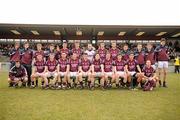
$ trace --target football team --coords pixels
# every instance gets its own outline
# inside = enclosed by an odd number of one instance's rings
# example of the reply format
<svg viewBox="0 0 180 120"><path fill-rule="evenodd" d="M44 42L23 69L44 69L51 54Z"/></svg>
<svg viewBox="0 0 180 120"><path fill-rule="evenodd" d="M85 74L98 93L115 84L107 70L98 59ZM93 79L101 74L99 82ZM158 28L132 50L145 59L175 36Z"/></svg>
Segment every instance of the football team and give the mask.
<svg viewBox="0 0 180 120"><path fill-rule="evenodd" d="M111 43L111 48L107 49L104 42L99 43L98 49L96 50L91 43L87 43L87 49L81 49L79 42L75 42L73 47L70 50L66 41L63 42L62 47L57 46L55 50L55 44L50 44L49 49L44 51L42 48L42 44L38 43L35 50L30 49L28 42L24 43L23 49L20 49L20 43L15 43L14 49L11 50L10 55L10 61L11 65L10 68L8 81L9 83L9 87L24 87L28 86L32 88L38 87L38 83L41 83L41 87L44 89L71 89L75 88L82 89L87 88L93 91L96 87L100 87L103 90L109 89L113 87L120 88L126 88L132 90L136 90L140 88L145 91L150 91L154 89L158 82L160 87L167 87L166 80L168 64L169 57L168 54L168 48L166 45L166 40L162 37L160 44L154 48L152 43L148 43L143 49L143 44L138 44L135 50L129 49L128 44L124 44L120 50L115 41ZM162 79L163 83L160 83Z"/></svg>

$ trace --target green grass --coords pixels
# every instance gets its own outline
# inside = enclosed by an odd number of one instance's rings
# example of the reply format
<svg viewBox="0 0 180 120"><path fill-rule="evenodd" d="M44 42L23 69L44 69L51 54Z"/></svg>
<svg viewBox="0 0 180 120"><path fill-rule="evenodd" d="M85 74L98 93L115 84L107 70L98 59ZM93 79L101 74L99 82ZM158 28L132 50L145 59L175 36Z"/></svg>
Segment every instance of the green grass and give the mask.
<svg viewBox="0 0 180 120"><path fill-rule="evenodd" d="M168 75L168 88L157 88L153 91L149 92L137 91L131 91L122 89L120 90L115 89L103 91L98 89L93 91L85 90L58 90L50 90L32 89L24 88L20 89L8 88L6 80L7 78L7 73L1 72L0 75L0 120L180 120L180 75L174 74L172 73Z"/></svg>

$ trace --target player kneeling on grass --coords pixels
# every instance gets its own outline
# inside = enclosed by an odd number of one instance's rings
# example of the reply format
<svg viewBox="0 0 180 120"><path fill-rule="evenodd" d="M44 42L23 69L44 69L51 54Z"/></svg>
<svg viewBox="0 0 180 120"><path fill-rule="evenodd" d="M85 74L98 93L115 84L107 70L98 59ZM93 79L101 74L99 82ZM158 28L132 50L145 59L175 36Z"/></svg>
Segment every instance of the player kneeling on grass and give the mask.
<svg viewBox="0 0 180 120"><path fill-rule="evenodd" d="M119 87L121 84L124 88L126 81L127 83L127 66L125 60L122 60L122 56L120 53L117 57L117 58L114 63L115 69L116 84L116 87ZM121 79L120 81L118 80Z"/></svg>
<svg viewBox="0 0 180 120"><path fill-rule="evenodd" d="M154 69L151 65L151 64L150 60L147 60L146 62L146 66L144 66L143 70L142 68L143 75L142 82L144 82L143 89L145 91L149 91L154 90L152 89L156 86L156 82L158 79L155 74L155 70Z"/></svg>
<svg viewBox="0 0 180 120"><path fill-rule="evenodd" d="M136 87L137 87L139 82L141 82L143 74L141 72L140 65L139 67L138 63L134 58L134 53L130 53L129 58L129 60L127 62L127 74L128 78L127 76L128 80L128 85L126 86L129 86L131 90L137 90ZM137 73L136 71L137 68ZM129 85L130 83L130 87Z"/></svg>
<svg viewBox="0 0 180 120"><path fill-rule="evenodd" d="M49 87L49 82L48 78L52 78L52 80L50 84L50 86L53 90L54 89L58 86L56 86L57 78L58 75L57 70L58 62L56 61L54 53L50 53L49 59L46 61L45 72L46 70L45 77L45 82L46 86L45 89L48 89Z"/></svg>
<svg viewBox="0 0 180 120"><path fill-rule="evenodd" d="M64 51L62 54L61 52L61 57L58 61L59 65L58 63L58 88L59 90L62 86L63 89L66 89L68 87L69 89L70 86L68 84L67 76L69 72L69 60L67 59L67 55Z"/></svg>
<svg viewBox="0 0 180 120"><path fill-rule="evenodd" d="M73 81L74 83L73 87L74 87L78 86L77 85L78 80L79 82L79 76L80 72L79 67L79 58L78 58L76 53L73 53L72 57L69 61L69 64L70 68L68 76L68 84L71 88L71 83L72 83L71 79L75 81ZM81 87L83 87L83 83L81 81L80 85L81 83Z"/></svg>
<svg viewBox="0 0 180 120"><path fill-rule="evenodd" d="M91 81L91 63L89 59L88 60L88 55L89 54L85 53L84 52L83 57L80 63L80 71L79 78L79 82L81 85L83 81L83 77L87 79L89 89L91 86L90 87ZM83 89L83 86L82 87Z"/></svg>
<svg viewBox="0 0 180 120"><path fill-rule="evenodd" d="M45 62L42 55L40 53L38 56L37 54L37 59L35 60L34 65L32 69L34 70L32 70L31 81L31 88L34 88L35 87L34 83L35 84L34 82L39 78L41 78L42 86L42 87L46 87L44 86L45 74Z"/></svg>
<svg viewBox="0 0 180 120"><path fill-rule="evenodd" d="M114 70L113 60L111 59L111 55L112 54L108 53L107 52L106 57L103 63L103 69L102 73L104 74L105 86L106 87L110 88L112 85L111 83L115 81L115 77Z"/></svg>
<svg viewBox="0 0 180 120"><path fill-rule="evenodd" d="M95 56L95 57L92 63L92 68L91 66L92 70L92 75L90 88L93 90L94 88L95 78L99 78L100 80L101 88L104 89L104 75L102 73L103 69L102 68L102 62L100 58L100 55L97 53Z"/></svg>
<svg viewBox="0 0 180 120"><path fill-rule="evenodd" d="M20 84L20 86L26 86L27 80L28 80L27 75L26 69L21 65L20 61L16 61L14 66L10 69L9 74L8 83L9 81L10 87L15 86L13 87L18 87L18 84Z"/></svg>

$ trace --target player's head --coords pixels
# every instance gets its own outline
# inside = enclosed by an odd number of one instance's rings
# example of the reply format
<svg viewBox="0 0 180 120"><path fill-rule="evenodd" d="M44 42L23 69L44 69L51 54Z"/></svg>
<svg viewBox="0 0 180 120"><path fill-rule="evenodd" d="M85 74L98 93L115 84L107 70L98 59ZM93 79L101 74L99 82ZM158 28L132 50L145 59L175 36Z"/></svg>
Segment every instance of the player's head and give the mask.
<svg viewBox="0 0 180 120"><path fill-rule="evenodd" d="M19 60L15 62L15 66L18 68L19 68L21 64Z"/></svg>
<svg viewBox="0 0 180 120"><path fill-rule="evenodd" d="M116 48L116 42L112 42L111 44L112 48Z"/></svg>
<svg viewBox="0 0 180 120"><path fill-rule="evenodd" d="M74 43L75 47L75 48L79 48L80 47L80 43L77 41Z"/></svg>
<svg viewBox="0 0 180 120"><path fill-rule="evenodd" d="M83 53L83 59L87 60L88 58L88 54L87 53Z"/></svg>
<svg viewBox="0 0 180 120"><path fill-rule="evenodd" d="M151 50L153 46L152 43L147 43L147 46L146 46L148 50Z"/></svg>
<svg viewBox="0 0 180 120"><path fill-rule="evenodd" d="M43 57L40 53L38 56L37 54L37 58L40 62L43 58Z"/></svg>
<svg viewBox="0 0 180 120"><path fill-rule="evenodd" d="M37 46L37 50L41 50L42 48L42 44L38 43Z"/></svg>
<svg viewBox="0 0 180 120"><path fill-rule="evenodd" d="M105 43L103 42L100 43L100 48L104 48L105 47Z"/></svg>
<svg viewBox="0 0 180 120"><path fill-rule="evenodd" d="M120 60L122 59L122 54L118 54L117 59Z"/></svg>
<svg viewBox="0 0 180 120"><path fill-rule="evenodd" d="M24 43L24 47L25 49L29 48L29 43L27 42Z"/></svg>
<svg viewBox="0 0 180 120"><path fill-rule="evenodd" d="M63 42L63 46L62 44L63 48L67 48L67 42L65 42L67 41Z"/></svg>
<svg viewBox="0 0 180 120"><path fill-rule="evenodd" d="M129 55L129 59L131 60L134 59L134 53L132 51Z"/></svg>
<svg viewBox="0 0 180 120"><path fill-rule="evenodd" d="M16 50L17 49L20 47L20 43L19 42L15 42L15 46L14 44Z"/></svg>
<svg viewBox="0 0 180 120"><path fill-rule="evenodd" d="M151 66L151 61L149 60L146 61L146 66L149 67Z"/></svg>
<svg viewBox="0 0 180 120"><path fill-rule="evenodd" d="M137 47L138 50L142 50L142 44L138 44Z"/></svg>
<svg viewBox="0 0 180 120"><path fill-rule="evenodd" d="M166 39L165 38L161 38L161 41L160 43L163 47L166 43Z"/></svg>
<svg viewBox="0 0 180 120"><path fill-rule="evenodd" d="M52 51L53 51L55 47L54 48L54 44L50 44L49 50L50 49Z"/></svg>
<svg viewBox="0 0 180 120"><path fill-rule="evenodd" d="M76 59L77 58L77 54L75 53L73 53L72 56L73 59Z"/></svg>
<svg viewBox="0 0 180 120"><path fill-rule="evenodd" d="M128 49L128 45L126 44L124 44L123 49L125 51L129 50Z"/></svg>
<svg viewBox="0 0 180 120"><path fill-rule="evenodd" d="M66 58L67 55L64 51L61 55L62 58Z"/></svg>
<svg viewBox="0 0 180 120"><path fill-rule="evenodd" d="M55 56L55 54L54 53L50 53L49 58L50 60L54 60Z"/></svg>
<svg viewBox="0 0 180 120"><path fill-rule="evenodd" d="M95 59L98 60L100 59L100 55L98 53L95 55Z"/></svg>
<svg viewBox="0 0 180 120"><path fill-rule="evenodd" d="M110 59L111 57L111 56L110 52L107 52L106 55L106 59Z"/></svg>
<svg viewBox="0 0 180 120"><path fill-rule="evenodd" d="M87 48L88 46L88 50L92 50L93 48L92 44L90 43L89 42Z"/></svg>

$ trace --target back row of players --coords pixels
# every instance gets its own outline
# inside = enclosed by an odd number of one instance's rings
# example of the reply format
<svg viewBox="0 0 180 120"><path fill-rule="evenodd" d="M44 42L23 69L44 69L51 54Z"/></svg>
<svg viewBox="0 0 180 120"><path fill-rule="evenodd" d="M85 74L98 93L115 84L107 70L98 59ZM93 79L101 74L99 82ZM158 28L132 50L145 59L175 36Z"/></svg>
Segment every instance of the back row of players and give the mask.
<svg viewBox="0 0 180 120"><path fill-rule="evenodd" d="M163 73L163 87L167 87L166 84L166 76L168 65L168 49L165 45L166 42L165 39L161 39L161 44L154 49L152 44L148 43L145 49L143 49L142 44L138 44L136 51L130 51L127 44L124 44L122 51L118 49L115 42L112 42L110 50L106 50L104 42L100 43L99 47L96 51L90 42L87 46L87 50L81 50L79 41L74 43L74 47L70 51L67 47L68 42L63 42L62 49L57 48L56 52L55 49L54 44L51 44L48 51L42 51L42 44L37 44L37 51L30 50L28 42L24 44L24 49L20 50L19 47L19 43L16 43L14 48L10 53L11 69L9 73L9 82L10 86L17 86L20 82L24 87L27 81L28 86L34 87L37 86L37 78L42 78L42 87L46 89L50 88L55 89L76 87L77 86L82 89L84 88L83 77L87 78L87 85L90 89L94 89L95 83L96 78L99 78L99 83L102 89L105 89L112 86L112 82L116 84L116 87L125 86L133 90L135 90L140 82L144 90L152 90L155 86L158 79L160 87L161 85L161 73ZM156 71L158 66L158 76L157 78ZM52 80L48 79L52 77ZM157 66L155 64L157 62Z"/></svg>

